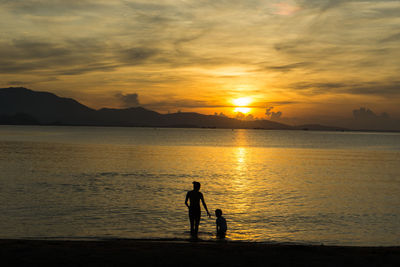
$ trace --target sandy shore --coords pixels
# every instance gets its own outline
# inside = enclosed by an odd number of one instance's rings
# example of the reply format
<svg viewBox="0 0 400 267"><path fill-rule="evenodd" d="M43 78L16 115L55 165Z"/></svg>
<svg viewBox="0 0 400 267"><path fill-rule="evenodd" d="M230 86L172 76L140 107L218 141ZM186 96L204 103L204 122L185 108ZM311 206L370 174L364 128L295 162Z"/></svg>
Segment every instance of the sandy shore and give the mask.
<svg viewBox="0 0 400 267"><path fill-rule="evenodd" d="M142 240L75 241L21 240L0 240L0 255L3 266L140 266L400 266L400 247L347 247L271 244L228 242L223 243L213 242L160 241Z"/></svg>

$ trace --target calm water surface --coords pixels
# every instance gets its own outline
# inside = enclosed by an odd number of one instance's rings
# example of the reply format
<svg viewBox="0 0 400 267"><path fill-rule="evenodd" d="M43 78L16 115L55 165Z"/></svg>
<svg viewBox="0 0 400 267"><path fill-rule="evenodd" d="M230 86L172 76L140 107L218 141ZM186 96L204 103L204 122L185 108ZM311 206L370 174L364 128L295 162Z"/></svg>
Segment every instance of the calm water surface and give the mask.
<svg viewBox="0 0 400 267"><path fill-rule="evenodd" d="M351 133L329 132L238 130L80 127L0 126L0 238L189 238L187 210L184 204L185 195L194 180L202 183L202 191L210 210L222 209L228 223L228 239L267 242L301 242L317 244L391 246L400 244L400 133ZM204 212L199 234L201 239L214 239L215 218L207 219Z"/></svg>

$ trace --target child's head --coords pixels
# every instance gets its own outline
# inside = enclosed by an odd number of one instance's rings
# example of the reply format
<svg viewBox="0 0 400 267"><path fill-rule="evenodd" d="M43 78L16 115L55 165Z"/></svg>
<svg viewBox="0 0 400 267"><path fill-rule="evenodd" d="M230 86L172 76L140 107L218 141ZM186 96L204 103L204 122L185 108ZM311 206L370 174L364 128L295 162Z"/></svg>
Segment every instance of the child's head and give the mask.
<svg viewBox="0 0 400 267"><path fill-rule="evenodd" d="M199 191L200 190L200 186L201 186L199 182L194 181L193 184L193 188L195 191Z"/></svg>
<svg viewBox="0 0 400 267"><path fill-rule="evenodd" d="M220 209L216 209L215 212L216 217L221 217L222 215L222 210Z"/></svg>

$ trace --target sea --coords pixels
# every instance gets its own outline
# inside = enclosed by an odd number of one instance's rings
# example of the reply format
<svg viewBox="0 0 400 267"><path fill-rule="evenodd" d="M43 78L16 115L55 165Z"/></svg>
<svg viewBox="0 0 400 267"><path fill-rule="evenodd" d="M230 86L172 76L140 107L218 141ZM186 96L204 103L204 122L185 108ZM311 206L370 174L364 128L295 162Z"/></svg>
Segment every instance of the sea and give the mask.
<svg viewBox="0 0 400 267"><path fill-rule="evenodd" d="M53 126L0 126L0 239L151 239L186 240L190 237L188 211L184 203L187 191L191 190L193 181L200 182L205 201L213 217L208 219L203 208L199 238L206 241L215 241L215 209L221 209L228 225L227 241L362 246L400 246L400 133L362 132L291 131L269 130L103 127Z"/></svg>

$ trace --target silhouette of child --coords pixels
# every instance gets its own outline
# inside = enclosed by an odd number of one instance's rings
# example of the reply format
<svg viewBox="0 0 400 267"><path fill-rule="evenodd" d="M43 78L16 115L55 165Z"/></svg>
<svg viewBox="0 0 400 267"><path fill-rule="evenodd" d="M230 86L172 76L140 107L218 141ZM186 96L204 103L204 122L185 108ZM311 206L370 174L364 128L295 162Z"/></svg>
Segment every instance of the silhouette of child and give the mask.
<svg viewBox="0 0 400 267"><path fill-rule="evenodd" d="M199 191L201 186L199 182L193 182L193 190L188 192L186 196L185 203L189 210L189 215L190 225L191 235L196 238L197 238L199 226L201 215L200 201L201 201L206 211L208 216L211 217L211 215L208 210L202 193L200 192ZM190 206L188 203L189 199L190 201Z"/></svg>
<svg viewBox="0 0 400 267"><path fill-rule="evenodd" d="M216 209L215 212L216 218L217 216L216 223L217 237L220 238L225 238L226 233L227 229L227 225L226 220L222 215L222 210L220 209Z"/></svg>

